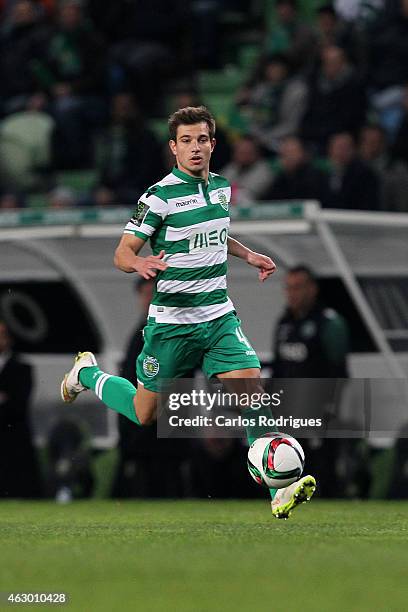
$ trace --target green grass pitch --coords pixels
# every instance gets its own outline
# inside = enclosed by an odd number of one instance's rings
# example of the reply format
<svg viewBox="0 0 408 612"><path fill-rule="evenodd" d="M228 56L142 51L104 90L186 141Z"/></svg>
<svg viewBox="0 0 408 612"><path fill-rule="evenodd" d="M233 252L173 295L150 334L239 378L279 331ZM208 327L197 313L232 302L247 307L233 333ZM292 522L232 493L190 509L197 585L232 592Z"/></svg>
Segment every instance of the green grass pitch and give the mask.
<svg viewBox="0 0 408 612"><path fill-rule="evenodd" d="M407 551L408 539L408 504L403 502L329 502L316 500L298 509L288 521L278 521L271 516L268 503L259 501L207 501L116 502L112 501L77 502L63 507L47 502L0 502L0 592L67 592L71 600L63 609L88 612L117 610L150 612L277 611L357 611L394 612L408 609ZM42 610L44 605L5 606L3 598L2 609ZM47 604L47 609L62 608Z"/></svg>

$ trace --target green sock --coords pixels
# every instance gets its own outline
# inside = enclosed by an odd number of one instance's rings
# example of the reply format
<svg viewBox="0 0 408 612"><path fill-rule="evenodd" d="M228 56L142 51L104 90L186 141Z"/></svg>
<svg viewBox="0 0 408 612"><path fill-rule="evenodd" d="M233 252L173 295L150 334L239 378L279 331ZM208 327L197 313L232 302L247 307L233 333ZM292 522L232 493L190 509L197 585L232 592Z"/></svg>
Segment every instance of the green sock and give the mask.
<svg viewBox="0 0 408 612"><path fill-rule="evenodd" d="M256 425L248 425L246 428L246 433L249 446L257 439L263 435L271 432L271 427L259 425L259 417L264 416L268 418L272 418L272 413L270 407L262 407L259 409L246 408L242 413L243 418L255 418ZM269 490L272 501L273 500L278 490L274 488L270 488Z"/></svg>
<svg viewBox="0 0 408 612"><path fill-rule="evenodd" d="M107 374L102 371L96 366L82 368L79 373L79 381L86 387L94 391L99 398L110 408L123 415L139 425L141 425L136 415L133 401L137 391L133 384L128 381L127 379Z"/></svg>

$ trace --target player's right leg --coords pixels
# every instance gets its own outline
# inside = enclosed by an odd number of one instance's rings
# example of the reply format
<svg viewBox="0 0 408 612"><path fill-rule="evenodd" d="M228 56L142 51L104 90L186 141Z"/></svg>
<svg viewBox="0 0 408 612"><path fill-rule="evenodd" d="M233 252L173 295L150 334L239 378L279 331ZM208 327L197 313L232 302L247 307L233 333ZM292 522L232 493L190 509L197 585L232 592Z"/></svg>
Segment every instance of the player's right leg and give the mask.
<svg viewBox="0 0 408 612"><path fill-rule="evenodd" d="M74 364L71 370L65 375L61 385L61 396L64 402L69 403L73 402L82 391L89 389L93 390L98 397L105 405L128 418L138 425L146 425L152 423L155 419L156 415L158 394L139 385L137 391L132 383L126 379L106 373L99 369L94 355L90 352L81 352L75 357Z"/></svg>

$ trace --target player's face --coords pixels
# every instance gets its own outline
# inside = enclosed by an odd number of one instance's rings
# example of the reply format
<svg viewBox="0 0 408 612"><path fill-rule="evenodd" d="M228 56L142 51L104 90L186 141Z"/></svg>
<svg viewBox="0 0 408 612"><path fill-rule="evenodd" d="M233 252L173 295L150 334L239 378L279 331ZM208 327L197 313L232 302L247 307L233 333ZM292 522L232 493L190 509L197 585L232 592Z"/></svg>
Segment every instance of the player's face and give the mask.
<svg viewBox="0 0 408 612"><path fill-rule="evenodd" d="M171 140L169 144L172 152L175 155L178 168L183 171L192 176L205 178L208 174L210 158L215 145L215 139L211 139L209 132L209 128L206 122L203 122L191 125L178 125L176 141Z"/></svg>

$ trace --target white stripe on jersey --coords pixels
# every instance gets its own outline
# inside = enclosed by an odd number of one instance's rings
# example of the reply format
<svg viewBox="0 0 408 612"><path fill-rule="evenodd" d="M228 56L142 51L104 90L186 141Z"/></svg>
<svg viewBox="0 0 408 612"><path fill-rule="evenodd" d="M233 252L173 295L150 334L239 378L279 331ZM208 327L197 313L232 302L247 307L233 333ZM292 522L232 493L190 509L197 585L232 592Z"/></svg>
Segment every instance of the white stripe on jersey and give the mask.
<svg viewBox="0 0 408 612"><path fill-rule="evenodd" d="M158 281L157 286L157 292L176 293L180 292L196 294L197 293L208 292L220 289L227 289L226 275L223 276L210 279L203 279L192 281L186 281L168 280Z"/></svg>
<svg viewBox="0 0 408 612"><path fill-rule="evenodd" d="M139 200L148 206L150 210L160 216L164 219L168 213L168 204L164 201L158 197L153 194L147 195L146 193L141 196Z"/></svg>
<svg viewBox="0 0 408 612"><path fill-rule="evenodd" d="M155 317L157 323L185 324L200 323L216 319L234 310L234 305L229 298L225 303L198 307L166 307L158 306L151 304L149 310L149 316Z"/></svg>
<svg viewBox="0 0 408 612"><path fill-rule="evenodd" d="M154 187L156 185L162 186L179 184L186 183L186 181L177 176L171 172L162 179L156 183L154 183Z"/></svg>
<svg viewBox="0 0 408 612"><path fill-rule="evenodd" d="M229 218L220 218L181 227L174 227L170 226L166 229L165 240L168 241L176 241L189 238L193 234L198 233L201 231L208 233L212 231L229 227L230 222Z"/></svg>
<svg viewBox="0 0 408 612"><path fill-rule="evenodd" d="M143 222L140 226L136 225L132 222L128 222L125 228L124 233L130 234L134 234L135 230L136 231L140 232L148 236L152 236L155 230L155 228Z"/></svg>

